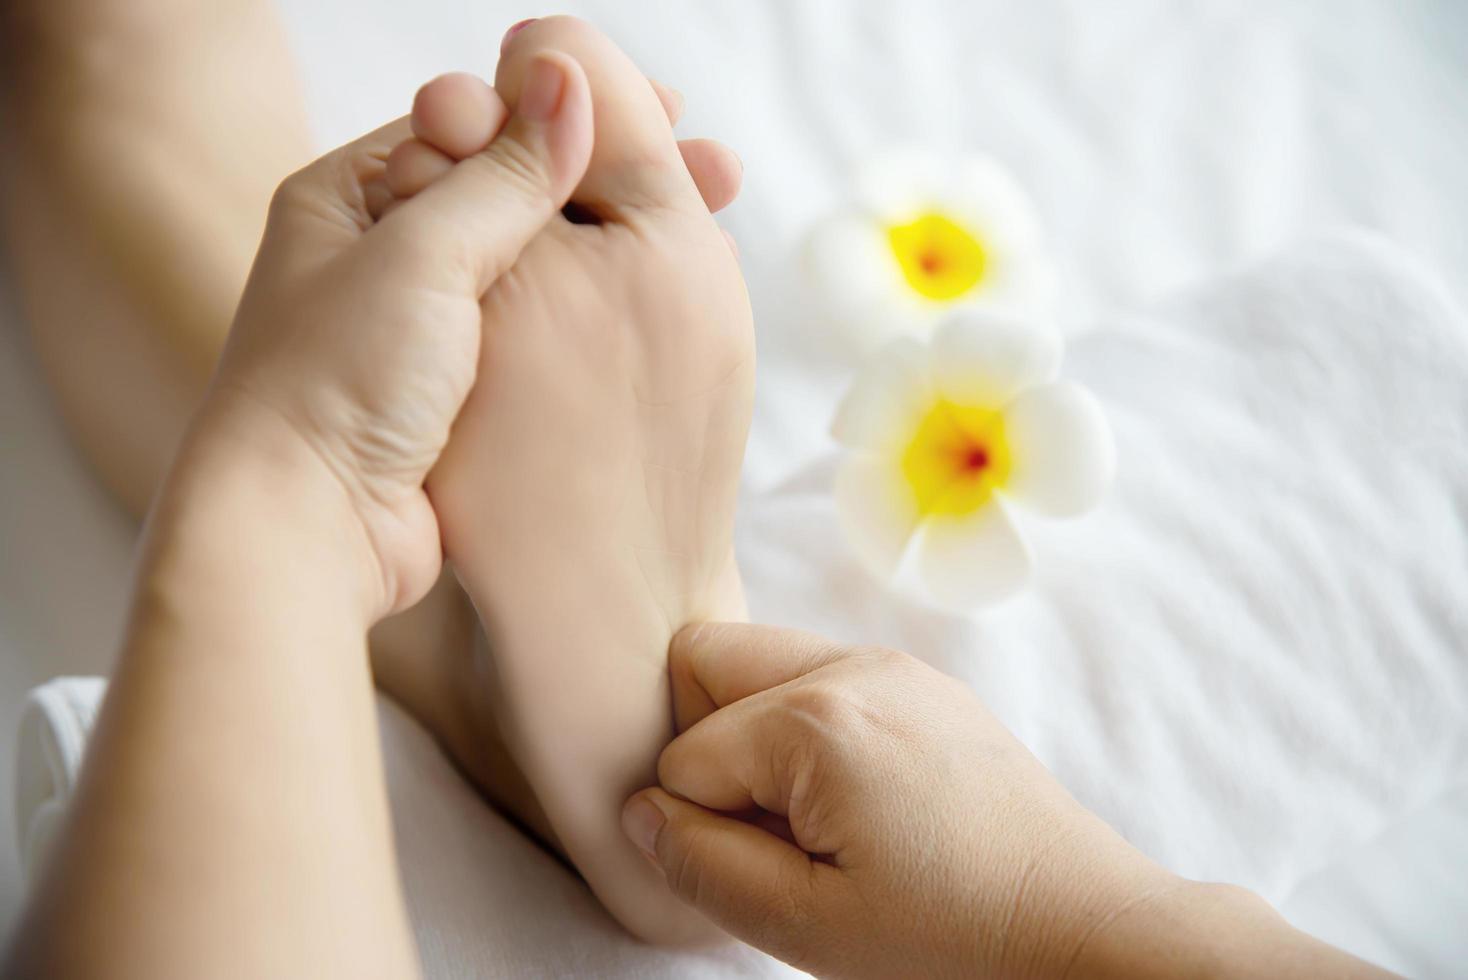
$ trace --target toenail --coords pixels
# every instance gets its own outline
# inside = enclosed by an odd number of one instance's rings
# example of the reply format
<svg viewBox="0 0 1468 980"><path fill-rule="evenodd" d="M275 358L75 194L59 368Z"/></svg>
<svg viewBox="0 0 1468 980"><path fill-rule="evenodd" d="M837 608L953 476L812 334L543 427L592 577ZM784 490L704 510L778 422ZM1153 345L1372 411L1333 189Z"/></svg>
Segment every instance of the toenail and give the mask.
<svg viewBox="0 0 1468 980"><path fill-rule="evenodd" d="M512 25L507 31L502 40L502 50L507 46L511 39L519 32L539 18L528 18Z"/></svg>

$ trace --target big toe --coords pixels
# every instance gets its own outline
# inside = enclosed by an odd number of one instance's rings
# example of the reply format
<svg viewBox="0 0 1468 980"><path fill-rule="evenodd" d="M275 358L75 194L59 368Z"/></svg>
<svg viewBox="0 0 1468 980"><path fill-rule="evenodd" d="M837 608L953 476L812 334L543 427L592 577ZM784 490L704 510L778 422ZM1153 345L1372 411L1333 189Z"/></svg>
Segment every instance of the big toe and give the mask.
<svg viewBox="0 0 1468 980"><path fill-rule="evenodd" d="M675 205L704 208L699 192L683 161L663 104L641 71L610 39L586 22L570 16L554 16L517 26L505 40L494 86L510 107L516 106L527 67L537 51L548 49L564 51L582 65L592 92L595 136L590 166L571 200L604 219L623 219L639 208Z"/></svg>

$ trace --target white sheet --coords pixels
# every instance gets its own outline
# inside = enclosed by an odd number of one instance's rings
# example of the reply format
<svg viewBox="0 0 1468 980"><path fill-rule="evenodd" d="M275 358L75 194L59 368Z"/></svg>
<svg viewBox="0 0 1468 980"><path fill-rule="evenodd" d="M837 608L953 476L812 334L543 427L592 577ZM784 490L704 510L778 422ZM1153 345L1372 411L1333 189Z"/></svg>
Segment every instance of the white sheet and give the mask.
<svg viewBox="0 0 1468 980"><path fill-rule="evenodd" d="M1464 856L1452 817L1462 812L1468 756L1468 535L1468 320L1412 262L1380 241L1318 240L1252 271L1088 333L1072 347L1068 373L1096 389L1113 418L1122 466L1118 486L1100 513L1072 525L1037 527L1042 574L1035 593L976 619L933 613L886 592L862 572L837 533L826 462L747 502L739 549L755 617L914 651L969 682L1075 793L1152 856L1187 876L1245 884L1329 935L1344 913L1386 912L1382 872L1428 831L1450 859ZM628 970L726 976L777 969L746 951L691 960L629 946L570 877L481 806L413 725L386 709L383 737L408 900L435 977L472 976L490 961L558 972L592 956L609 976ZM33 694L20 763L22 837L37 850L66 799L96 688L53 683ZM1434 901L1392 873L1394 930L1332 934L1331 939L1419 975L1446 974L1468 946L1448 911L1468 901L1462 875L1432 878L1441 861L1419 866ZM1406 907L1438 912L1403 920Z"/></svg>
<svg viewBox="0 0 1468 980"><path fill-rule="evenodd" d="M832 182L867 150L896 140L969 146L993 152L1022 173L1049 225L1065 283L1063 315L1071 327L1110 320L1166 292L1261 256L1305 229L1340 223L1371 227L1410 247L1461 293L1468 276L1468 124L1467 8L1452 2L1271 4L1265 0L1158 3L849 2L639 3L587 0L566 5L609 29L647 69L684 89L690 103L683 132L719 135L738 147L747 163L746 194L727 219L742 244L761 334L762 387L748 473L751 493L778 486L829 449L823 431L844 371L809 342L790 255L801 229L836 197ZM12 732L25 688L57 673L94 672L106 664L117 625L129 531L67 449L9 315L0 348L0 732ZM414 85L450 67L489 70L504 25L539 11L526 4L402 3L398 0L288 0L287 9L324 143L336 143L406 108ZM1462 957L1427 917L1384 924L1360 903L1310 920L1356 939L1388 927L1397 963L1424 974ZM1003 667L1011 702L1043 685L1078 684L1095 700L1064 726L1089 732L1115 692L1090 675L1042 677L1020 656ZM1093 803L1121 794L1131 773L1126 757L1106 757L1098 771L1066 774ZM1330 827L1343 845L1385 818L1381 801L1349 795ZM1442 868L1468 867L1461 817L1424 821ZM0 928L18 901L13 858L0 844ZM1310 698L1312 679L1280 669L1282 690ZM1287 760L1255 754L1263 776L1288 774ZM1286 905L1309 919L1308 881ZM1307 871L1317 848L1286 861L1291 873ZM863 588L841 575L822 573L831 589ZM1159 698L1145 719L1184 707ZM1059 731L1037 736L1052 761ZM1412 894L1431 897L1433 874L1424 874ZM1226 859L1201 846L1194 867ZM9 806L0 807L0 840L9 840ZM1339 758L1330 745L1309 744L1326 761ZM0 754L0 786L10 785L6 752ZM1397 727L1408 729L1416 711L1403 710ZM900 633L923 641L928 633L905 626ZM801 615L831 616L823 605Z"/></svg>
<svg viewBox="0 0 1468 980"><path fill-rule="evenodd" d="M1071 790L1146 852L1186 876L1246 884L1320 928L1336 895L1302 886L1375 840L1389 854L1403 821L1454 802L1468 777L1468 318L1409 259L1378 241L1333 239L1310 242L1258 268L1108 323L1072 343L1065 373L1089 385L1107 406L1118 440L1119 483L1099 512L1069 524L1031 523L1041 568L1035 592L974 621L923 610L874 586L844 550L828 489L829 467L819 463L751 504L740 555L755 617L916 652L970 683ZM1331 937L1350 948L1396 957L1393 966L1448 976L1468 950L1468 932L1428 916L1394 925L1413 932L1394 952L1341 929ZM1414 905L1463 908L1468 857L1461 822L1434 840L1438 861L1459 869L1452 891ZM1357 887L1358 915L1390 899ZM1453 822L1423 819L1422 828L1451 828Z"/></svg>

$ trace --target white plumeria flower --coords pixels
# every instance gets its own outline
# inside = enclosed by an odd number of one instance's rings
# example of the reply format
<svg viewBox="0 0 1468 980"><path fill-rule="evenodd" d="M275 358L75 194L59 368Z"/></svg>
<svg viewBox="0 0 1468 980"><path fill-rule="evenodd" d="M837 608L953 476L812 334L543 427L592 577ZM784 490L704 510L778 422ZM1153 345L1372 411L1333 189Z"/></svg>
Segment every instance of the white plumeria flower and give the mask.
<svg viewBox="0 0 1468 980"><path fill-rule="evenodd" d="M1034 555L1011 518L1010 503L1045 516L1073 516L1096 506L1115 475L1114 438L1094 396L1076 384L1055 380L1062 352L1062 341L1052 329L996 314L968 311L955 314L934 330L929 343L903 337L882 350L859 375L838 409L832 435L849 450L836 475L835 503L848 538L863 564L883 580L899 579L940 606L961 611L977 609L1013 595L1029 584Z"/></svg>
<svg viewBox="0 0 1468 980"><path fill-rule="evenodd" d="M947 157L911 150L877 158L858 172L849 206L818 224L807 243L806 266L837 320L851 328L859 350L869 350L900 335L926 337L943 316L959 308L977 308L1007 313L1025 320L1046 321L1054 300L1055 278L1034 207L1020 185L994 159L978 155Z"/></svg>

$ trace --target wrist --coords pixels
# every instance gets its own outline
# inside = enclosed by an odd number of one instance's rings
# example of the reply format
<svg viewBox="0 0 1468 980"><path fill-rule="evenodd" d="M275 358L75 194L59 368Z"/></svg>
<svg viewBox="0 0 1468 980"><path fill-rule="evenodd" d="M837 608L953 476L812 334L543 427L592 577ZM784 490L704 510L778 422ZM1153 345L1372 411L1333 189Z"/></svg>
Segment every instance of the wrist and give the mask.
<svg viewBox="0 0 1468 980"><path fill-rule="evenodd" d="M1188 976L1312 976L1320 954L1325 954L1336 968L1365 966L1296 931L1266 900L1241 886L1201 882L1174 877L1170 883L1147 893L1117 912L1090 935L1078 951L1066 975L1134 978Z"/></svg>
<svg viewBox="0 0 1468 980"><path fill-rule="evenodd" d="M292 594L314 602L326 602L365 627L377 618L385 602L379 562L346 490L311 448L291 432L288 424L262 408L208 406L193 425L150 512L139 573L140 585L170 589L216 588L230 591L238 602L267 594Z"/></svg>

